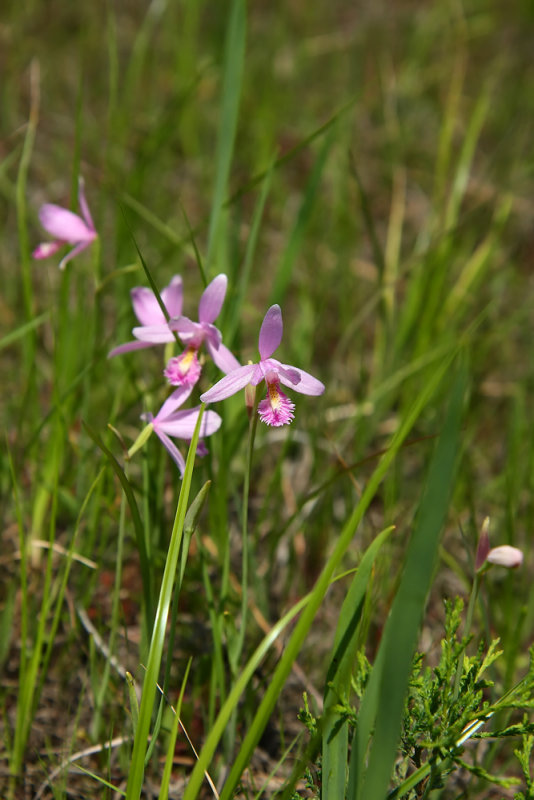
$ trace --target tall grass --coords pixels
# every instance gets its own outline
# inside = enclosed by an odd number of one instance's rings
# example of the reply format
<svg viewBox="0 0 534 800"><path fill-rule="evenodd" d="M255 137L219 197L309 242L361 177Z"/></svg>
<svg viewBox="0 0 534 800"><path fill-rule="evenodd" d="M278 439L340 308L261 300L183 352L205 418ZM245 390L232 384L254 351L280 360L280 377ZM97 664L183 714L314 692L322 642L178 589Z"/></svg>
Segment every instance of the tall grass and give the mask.
<svg viewBox="0 0 534 800"><path fill-rule="evenodd" d="M532 74L529 57L533 18L526 5L394 5L389 10L346 3L274 6L234 0L218 4L182 2L74 7L57 0L51 8L10 4L5 9L0 164L0 201L6 222L0 244L4 275L0 336L2 381L0 662L3 747L1 797L267 797L377 798L533 797L531 709L534 679L529 651L534 610L530 587L534 443L529 397L534 383L531 349ZM149 285L158 299L174 274L184 278L184 314L194 320L204 287L220 272L229 276L225 302L214 323L241 364L257 360L257 332L268 306L281 304L285 334L274 356L318 377L327 387L320 398L286 390L296 409L292 425L269 429L256 416L265 385L202 409L194 432L177 444L186 460L183 478L168 452L140 414L155 413L169 394L161 373L167 359L183 349L178 334L172 342L107 359L110 349L133 338L130 288ZM60 253L43 262L31 258L32 249L48 237L38 224L38 208L47 201L76 211L78 176L83 176L99 240L59 272ZM509 544L525 552L522 567L474 570L480 526L489 515L491 546ZM195 456L202 422L216 411L223 420L203 459ZM206 356L190 405L223 375Z"/></svg>

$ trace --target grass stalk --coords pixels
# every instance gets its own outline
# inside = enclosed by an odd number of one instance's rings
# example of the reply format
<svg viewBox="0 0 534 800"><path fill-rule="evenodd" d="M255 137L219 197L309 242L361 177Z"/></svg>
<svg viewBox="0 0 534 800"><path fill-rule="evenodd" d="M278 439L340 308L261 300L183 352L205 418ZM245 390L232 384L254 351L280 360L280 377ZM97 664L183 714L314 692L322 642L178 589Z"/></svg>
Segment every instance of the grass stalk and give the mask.
<svg viewBox="0 0 534 800"><path fill-rule="evenodd" d="M179 585L175 585L191 483L204 406L202 404L189 449L167 556L165 564L148 657L146 673L144 679L137 728L132 752L131 765L126 792L126 800L138 800L142 790L147 744L164 644L167 623L173 591L179 592Z"/></svg>

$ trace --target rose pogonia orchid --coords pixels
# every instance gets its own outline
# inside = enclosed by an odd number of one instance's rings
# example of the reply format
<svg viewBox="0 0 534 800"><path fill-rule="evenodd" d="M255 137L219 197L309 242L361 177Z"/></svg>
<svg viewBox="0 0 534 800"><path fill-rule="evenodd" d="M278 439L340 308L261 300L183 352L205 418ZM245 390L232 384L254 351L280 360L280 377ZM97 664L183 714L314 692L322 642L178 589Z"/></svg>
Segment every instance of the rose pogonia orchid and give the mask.
<svg viewBox="0 0 534 800"><path fill-rule="evenodd" d="M142 327L135 330L155 327L164 328L168 331L168 322L153 291L145 287L136 287L131 290L131 298L134 312ZM181 276L175 275L167 286L162 289L160 296L170 318L180 316L183 304L183 289ZM151 347L155 343L138 339L119 346L110 351L108 358L127 352ZM167 341L175 341L172 333Z"/></svg>
<svg viewBox="0 0 534 800"><path fill-rule="evenodd" d="M39 211L39 219L43 228L54 237L55 241L40 243L32 254L35 259L43 259L49 257L66 244L75 244L74 248L60 261L59 268L63 270L68 262L86 248L96 239L97 235L85 196L83 180L80 176L78 198L82 216L77 215L69 210L54 204L44 204Z"/></svg>
<svg viewBox="0 0 534 800"><path fill-rule="evenodd" d="M159 324L134 328L133 333L139 340L152 344L165 343L173 340L173 332L177 333L181 340L186 346L186 350L179 356L170 359L164 372L171 385L194 385L200 376L201 366L198 360L198 350L204 343L209 354L215 363L223 372L228 373L240 366L238 361L222 343L222 335L213 323L221 311L227 288L227 276L220 273L205 289L200 299L198 311L199 322L195 322L184 316L179 315L164 325Z"/></svg>
<svg viewBox="0 0 534 800"><path fill-rule="evenodd" d="M191 440L197 423L199 412L199 407L185 410L176 410L187 399L193 387L187 386L182 386L170 395L161 407L155 417L149 413L141 417L148 422L175 462L183 476L185 468L185 460L180 452L170 437ZM205 411L201 423L200 437L205 437L211 435L219 429L222 421L218 414L210 410ZM199 440L197 455L205 455L207 451L203 442Z"/></svg>
<svg viewBox="0 0 534 800"><path fill-rule="evenodd" d="M280 384L287 386L302 394L317 396L324 392L325 387L320 381L301 369L283 363L271 357L281 342L283 331L282 313L279 305L272 305L266 313L259 333L259 345L260 361L255 364L247 364L236 369L227 375L201 396L201 401L208 403L222 400L242 389L248 384L256 386L264 380L267 385L267 397L258 404L258 413L262 422L272 426L279 426L290 423L294 416L294 405L280 389Z"/></svg>

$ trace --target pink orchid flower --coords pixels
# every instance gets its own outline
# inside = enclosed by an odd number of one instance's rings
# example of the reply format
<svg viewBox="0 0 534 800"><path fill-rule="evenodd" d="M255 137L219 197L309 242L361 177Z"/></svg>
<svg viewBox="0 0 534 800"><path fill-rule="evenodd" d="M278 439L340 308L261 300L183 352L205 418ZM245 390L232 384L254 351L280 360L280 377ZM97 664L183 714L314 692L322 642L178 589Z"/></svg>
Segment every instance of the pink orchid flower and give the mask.
<svg viewBox="0 0 534 800"><path fill-rule="evenodd" d="M223 372L228 373L241 365L227 347L222 344L222 335L213 323L221 311L227 288L227 275L219 274L205 289L200 299L198 311L199 322L195 322L184 316L176 315L168 323L134 328L133 333L139 340L152 344L164 343L175 340L172 332L176 332L186 347L185 351L179 356L170 359L164 372L171 385L194 385L200 376L201 368L198 358L198 350L204 344L213 361Z"/></svg>
<svg viewBox="0 0 534 800"><path fill-rule="evenodd" d="M255 364L249 364L239 367L223 378L200 397L201 401L207 403L219 401L241 390L248 384L256 386L265 379L267 387L267 397L258 404L258 413L262 422L272 426L279 426L290 423L294 416L294 405L280 389L281 383L300 393L315 396L322 394L325 388L321 382L303 370L283 363L271 357L281 342L283 331L282 313L279 305L272 305L267 312L260 329L259 340L260 361Z"/></svg>
<svg viewBox="0 0 534 800"><path fill-rule="evenodd" d="M145 287L136 287L131 290L131 298L134 312L142 327L134 330L152 329L156 327L168 330L167 318L165 317L153 291ZM160 296L170 318L180 316L183 303L183 290L181 276L175 275L167 286L162 289ZM127 352L152 347L154 342L137 340L119 346L110 351L108 358ZM168 341L174 341L172 334Z"/></svg>
<svg viewBox="0 0 534 800"><path fill-rule="evenodd" d="M521 550L515 547L508 545L501 545L490 549L489 532L489 526L490 522L489 517L486 517L483 522L479 539L475 561L475 569L477 572L488 564L492 564L502 566L509 568L517 568L523 563L523 554Z"/></svg>
<svg viewBox="0 0 534 800"><path fill-rule="evenodd" d="M182 386L171 394L163 404L155 417L150 413L142 415L143 419L152 425L154 431L177 465L183 478L186 461L170 437L182 439L187 441L191 440L197 423L200 407L177 411L193 390L191 386ZM212 411L205 411L202 419L200 435L204 437L211 435L219 429L222 421L219 415ZM203 441L199 440L197 451L197 455L204 455L208 452Z"/></svg>
<svg viewBox="0 0 534 800"><path fill-rule="evenodd" d="M68 262L86 248L96 239L97 235L85 196L83 178L79 178L79 192L78 199L82 217L62 207L52 204L44 204L39 211L39 220L44 229L54 237L54 241L41 243L33 252L33 258L42 259L49 257L66 244L75 244L74 248L60 261L59 268L63 270Z"/></svg>

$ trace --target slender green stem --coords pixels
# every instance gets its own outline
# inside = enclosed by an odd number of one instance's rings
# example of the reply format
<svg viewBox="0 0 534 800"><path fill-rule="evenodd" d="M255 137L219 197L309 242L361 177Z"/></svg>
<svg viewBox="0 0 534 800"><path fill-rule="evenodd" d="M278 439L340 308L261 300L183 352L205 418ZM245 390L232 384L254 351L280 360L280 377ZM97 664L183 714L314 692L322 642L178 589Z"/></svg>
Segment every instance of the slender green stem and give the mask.
<svg viewBox="0 0 534 800"><path fill-rule="evenodd" d="M258 403L258 397L257 388L255 388L253 406L250 421L244 482L242 516L242 574L241 623L235 657L235 667L238 665L244 644L248 607L248 588L249 554L248 517L249 500L253 453L258 417L257 413Z"/></svg>
<svg viewBox="0 0 534 800"><path fill-rule="evenodd" d="M257 416L258 398L257 387L255 387L251 415L250 419L243 493L242 520L242 565L241 588L241 615L240 626L235 639L231 644L229 656L233 677L237 676L243 651L247 624L248 608L249 541L248 522L248 511L254 444L257 426ZM235 708L230 721L226 740L229 744L229 748L233 751L235 744L235 729L237 718L237 708Z"/></svg>

